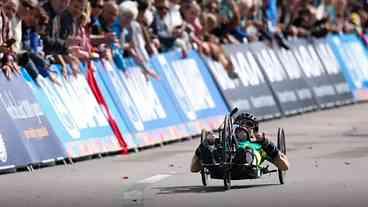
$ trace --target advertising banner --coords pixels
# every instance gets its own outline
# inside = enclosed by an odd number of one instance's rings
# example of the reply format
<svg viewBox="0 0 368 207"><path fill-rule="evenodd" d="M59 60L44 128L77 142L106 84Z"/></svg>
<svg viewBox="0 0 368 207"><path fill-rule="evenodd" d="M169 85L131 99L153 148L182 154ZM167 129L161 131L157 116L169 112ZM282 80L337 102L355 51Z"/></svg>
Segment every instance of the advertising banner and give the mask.
<svg viewBox="0 0 368 207"><path fill-rule="evenodd" d="M289 42L293 52L299 64L303 71L306 80L310 87L311 87L316 100L320 108L332 107L335 106L338 99L337 93L333 84L330 82L329 77L322 64L312 44L304 40L294 40Z"/></svg>
<svg viewBox="0 0 368 207"><path fill-rule="evenodd" d="M0 73L0 88L1 86L0 95L0 117L1 115L0 124L0 171L11 168L26 166L32 163L32 160L28 151L23 142L21 135L11 117L10 114L14 114L14 110L10 107L4 107L4 103L3 99L8 97L6 90L3 90L3 87L8 88L5 85L11 82L6 80L3 73Z"/></svg>
<svg viewBox="0 0 368 207"><path fill-rule="evenodd" d="M59 66L54 65L51 69L57 72L57 79L59 84L54 83L49 80L39 76L36 83L30 79L26 79L28 83L50 122L53 129L63 144L68 156L73 158L102 153L109 152L119 151L121 148L110 127L108 122L105 117L104 112L100 107L95 98L86 80L83 75L79 74L76 76L69 75L67 80L61 75Z"/></svg>
<svg viewBox="0 0 368 207"><path fill-rule="evenodd" d="M314 39L314 44L315 50L320 58L321 61L326 71L330 81L333 85L334 86L337 93L336 94L336 100L338 104L351 103L353 100L353 95L346 80L345 79L342 70L338 61L336 57L331 48L331 47L325 39Z"/></svg>
<svg viewBox="0 0 368 207"><path fill-rule="evenodd" d="M353 35L344 35L342 36L329 36L327 40L337 58L339 64L340 64L342 72L353 94L356 101L368 100L368 69L367 71L368 59L367 52L364 46L357 36Z"/></svg>
<svg viewBox="0 0 368 207"><path fill-rule="evenodd" d="M48 121L41 107L33 95L31 90L26 83L26 82L21 75L12 77L11 81L6 81L4 77L1 77L0 106L6 110L16 127L24 144L27 149L33 163L52 161L58 158L62 159L66 157L65 151L60 141Z"/></svg>
<svg viewBox="0 0 368 207"><path fill-rule="evenodd" d="M211 60L207 59L208 64L219 86L226 101L230 108L238 107L240 111L253 113L261 119L267 119L281 116L281 113L276 101L266 80L263 73L254 56L247 45L225 45L225 51L230 57L236 73L239 75L239 79L225 81L227 74L221 65L217 64Z"/></svg>
<svg viewBox="0 0 368 207"><path fill-rule="evenodd" d="M135 139L131 133L128 129L125 121L120 114L117 108L117 107L113 101L110 93L103 82L100 75L101 74L96 71L103 70L104 70L102 62L100 60L92 62L95 71L93 79L94 78L103 97L107 105L110 112L111 119L115 120L115 121L120 132L115 132L117 133L121 133L123 137L124 141L129 149L133 149L138 147ZM88 67L83 68L86 70L87 68ZM83 71L86 73L87 75L87 71Z"/></svg>
<svg viewBox="0 0 368 207"><path fill-rule="evenodd" d="M162 82L169 96L175 104L177 110L181 117L187 125L191 135L199 134L202 129L217 129L222 122L224 117L228 110L211 76L205 63L196 51L190 51L187 58L183 59L180 52L174 52L158 55L152 59L152 64L162 79Z"/></svg>
<svg viewBox="0 0 368 207"><path fill-rule="evenodd" d="M285 116L303 112L314 109L318 107L311 91L303 76L303 74L291 52L284 49L277 49L275 50L268 47L263 43L254 43L249 45L252 52L256 58L264 73L268 82L273 90L282 111Z"/></svg>
<svg viewBox="0 0 368 207"><path fill-rule="evenodd" d="M114 64L107 61L103 61L103 67L98 72L122 118L126 121L126 125L128 129L132 134L136 143L139 147L156 144L175 139L186 137L188 134L186 127L176 111L175 107L161 84L162 80L147 80L142 72L140 67L135 64L132 60L126 60L127 66L125 71L119 70Z"/></svg>

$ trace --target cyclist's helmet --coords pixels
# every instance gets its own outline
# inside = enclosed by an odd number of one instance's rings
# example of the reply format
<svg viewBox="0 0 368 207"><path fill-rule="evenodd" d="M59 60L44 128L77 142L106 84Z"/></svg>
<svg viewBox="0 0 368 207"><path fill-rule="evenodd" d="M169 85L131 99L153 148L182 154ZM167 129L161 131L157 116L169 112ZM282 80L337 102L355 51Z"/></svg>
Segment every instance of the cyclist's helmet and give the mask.
<svg viewBox="0 0 368 207"><path fill-rule="evenodd" d="M239 126L248 128L252 129L256 132L258 132L259 127L258 126L258 121L255 115L254 115L250 113L241 113L235 118L234 123L234 124L239 125Z"/></svg>

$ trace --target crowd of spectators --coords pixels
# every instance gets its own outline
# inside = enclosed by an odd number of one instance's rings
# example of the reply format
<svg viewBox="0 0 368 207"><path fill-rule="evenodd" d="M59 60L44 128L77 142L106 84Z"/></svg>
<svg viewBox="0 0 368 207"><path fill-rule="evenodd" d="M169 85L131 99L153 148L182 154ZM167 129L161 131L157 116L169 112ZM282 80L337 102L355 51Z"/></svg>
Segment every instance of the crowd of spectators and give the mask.
<svg viewBox="0 0 368 207"><path fill-rule="evenodd" d="M68 70L77 75L80 63L86 63L95 58L103 58L114 61L119 69L124 70L126 66L123 58L130 57L138 64L147 78L159 78L147 63L151 55L174 50L180 50L184 59L188 51L194 49L207 56L223 64L230 77L236 78L231 62L224 52L223 45L245 43L257 41L267 41L288 49L287 39L298 37L323 37L331 33L355 33L362 36L368 28L368 1L356 0L127 0L123 1L119 0L0 0L0 65L2 70L9 79L20 72L20 67L24 67L35 80L39 74L49 78L56 83L55 72L50 69L50 64L61 64L65 78L68 78Z"/></svg>

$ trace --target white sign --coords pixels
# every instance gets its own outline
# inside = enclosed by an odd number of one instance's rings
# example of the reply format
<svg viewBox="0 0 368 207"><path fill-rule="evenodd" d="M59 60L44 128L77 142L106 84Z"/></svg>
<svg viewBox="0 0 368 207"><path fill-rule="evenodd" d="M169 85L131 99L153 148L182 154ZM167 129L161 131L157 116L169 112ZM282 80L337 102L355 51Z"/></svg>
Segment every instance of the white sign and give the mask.
<svg viewBox="0 0 368 207"><path fill-rule="evenodd" d="M213 60L209 58L206 59L208 65L215 77L220 86L224 91L227 90L235 89L237 86L236 81L230 79L222 64Z"/></svg>
<svg viewBox="0 0 368 207"><path fill-rule="evenodd" d="M128 68L128 72L124 73L120 71L118 72L124 84L128 94L132 101L140 118L144 122L152 121L156 120L165 119L167 115L163 106L155 90L151 81L147 81L144 75L139 67L133 67L129 69Z"/></svg>
<svg viewBox="0 0 368 207"><path fill-rule="evenodd" d="M270 82L280 82L286 79L288 77L287 76L282 66L273 51L268 49L261 49L259 53L256 54L260 63L264 69L265 73L266 73Z"/></svg>
<svg viewBox="0 0 368 207"><path fill-rule="evenodd" d="M329 74L334 75L332 74L337 74L340 72L340 68L336 58L332 50L328 44L326 43L318 43L316 47L317 51L318 51L322 61L328 73Z"/></svg>
<svg viewBox="0 0 368 207"><path fill-rule="evenodd" d="M171 68L171 67L164 56L159 54L158 59L160 65L165 76L168 81L169 84L173 90L176 99L179 103L179 105L182 110L186 116L189 120L194 120L197 118L195 109L191 106L191 102L188 97L187 94L185 85L182 85L180 81L178 80L177 76Z"/></svg>
<svg viewBox="0 0 368 207"><path fill-rule="evenodd" d="M6 161L7 163L8 156L7 151L6 144L2 136L2 134L0 134L0 161L5 163Z"/></svg>
<svg viewBox="0 0 368 207"><path fill-rule="evenodd" d="M240 52L234 53L236 54L231 54L230 58L235 68L235 72L239 74L241 81L244 86L244 87L255 86L259 85L264 82L264 78L260 69L254 57L251 53L247 51L246 53Z"/></svg>
<svg viewBox="0 0 368 207"><path fill-rule="evenodd" d="M138 113L137 108L129 96L129 95L121 79L119 78L118 71L113 68L111 64L107 61L106 62L105 60L104 65L108 72L108 75L111 81L114 88L119 99L122 104L121 105L124 109L128 116L129 120L137 131L143 131L144 129L144 125L142 120Z"/></svg>
<svg viewBox="0 0 368 207"><path fill-rule="evenodd" d="M293 80L296 79L300 79L302 76L302 71L292 51L281 48L283 49L278 50L277 52L281 62L282 62L289 77L289 79Z"/></svg>
<svg viewBox="0 0 368 207"><path fill-rule="evenodd" d="M302 68L307 78L315 77L319 77L324 74L324 73L323 69L318 60L315 59L319 57L316 57L314 53L310 53L311 51L310 47L306 47L302 45L297 48L294 53Z"/></svg>
<svg viewBox="0 0 368 207"><path fill-rule="evenodd" d="M38 78L38 82L47 96L60 121L61 121L64 127L73 139L80 139L80 130L84 129L100 127L105 127L109 125L105 116L94 96L85 79L81 74L76 77L72 76L66 81L60 76L57 78L61 85L55 84L39 76Z"/></svg>
<svg viewBox="0 0 368 207"><path fill-rule="evenodd" d="M173 71L175 72L176 78L179 82L184 90L186 95L189 99L191 107L196 111L200 111L210 109L217 107L214 101L202 75L197 64L194 59L186 59L184 60L172 61Z"/></svg>

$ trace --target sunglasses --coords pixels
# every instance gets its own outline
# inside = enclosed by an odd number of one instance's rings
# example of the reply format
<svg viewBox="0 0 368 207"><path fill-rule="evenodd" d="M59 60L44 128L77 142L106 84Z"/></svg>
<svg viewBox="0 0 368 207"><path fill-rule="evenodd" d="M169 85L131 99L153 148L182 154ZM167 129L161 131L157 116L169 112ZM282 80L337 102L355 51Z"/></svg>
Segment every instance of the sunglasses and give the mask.
<svg viewBox="0 0 368 207"><path fill-rule="evenodd" d="M26 1L21 1L22 6L26 8L27 9L33 9L36 7L34 7Z"/></svg>
<svg viewBox="0 0 368 207"><path fill-rule="evenodd" d="M100 4L96 4L94 5L90 5L94 8L103 9L104 5Z"/></svg>
<svg viewBox="0 0 368 207"><path fill-rule="evenodd" d="M253 121L249 120L245 120L241 122L240 125L241 126L249 128L255 128L256 127L256 123Z"/></svg>
<svg viewBox="0 0 368 207"><path fill-rule="evenodd" d="M169 9L166 7L157 7L156 6L157 10L161 11L165 11Z"/></svg>

